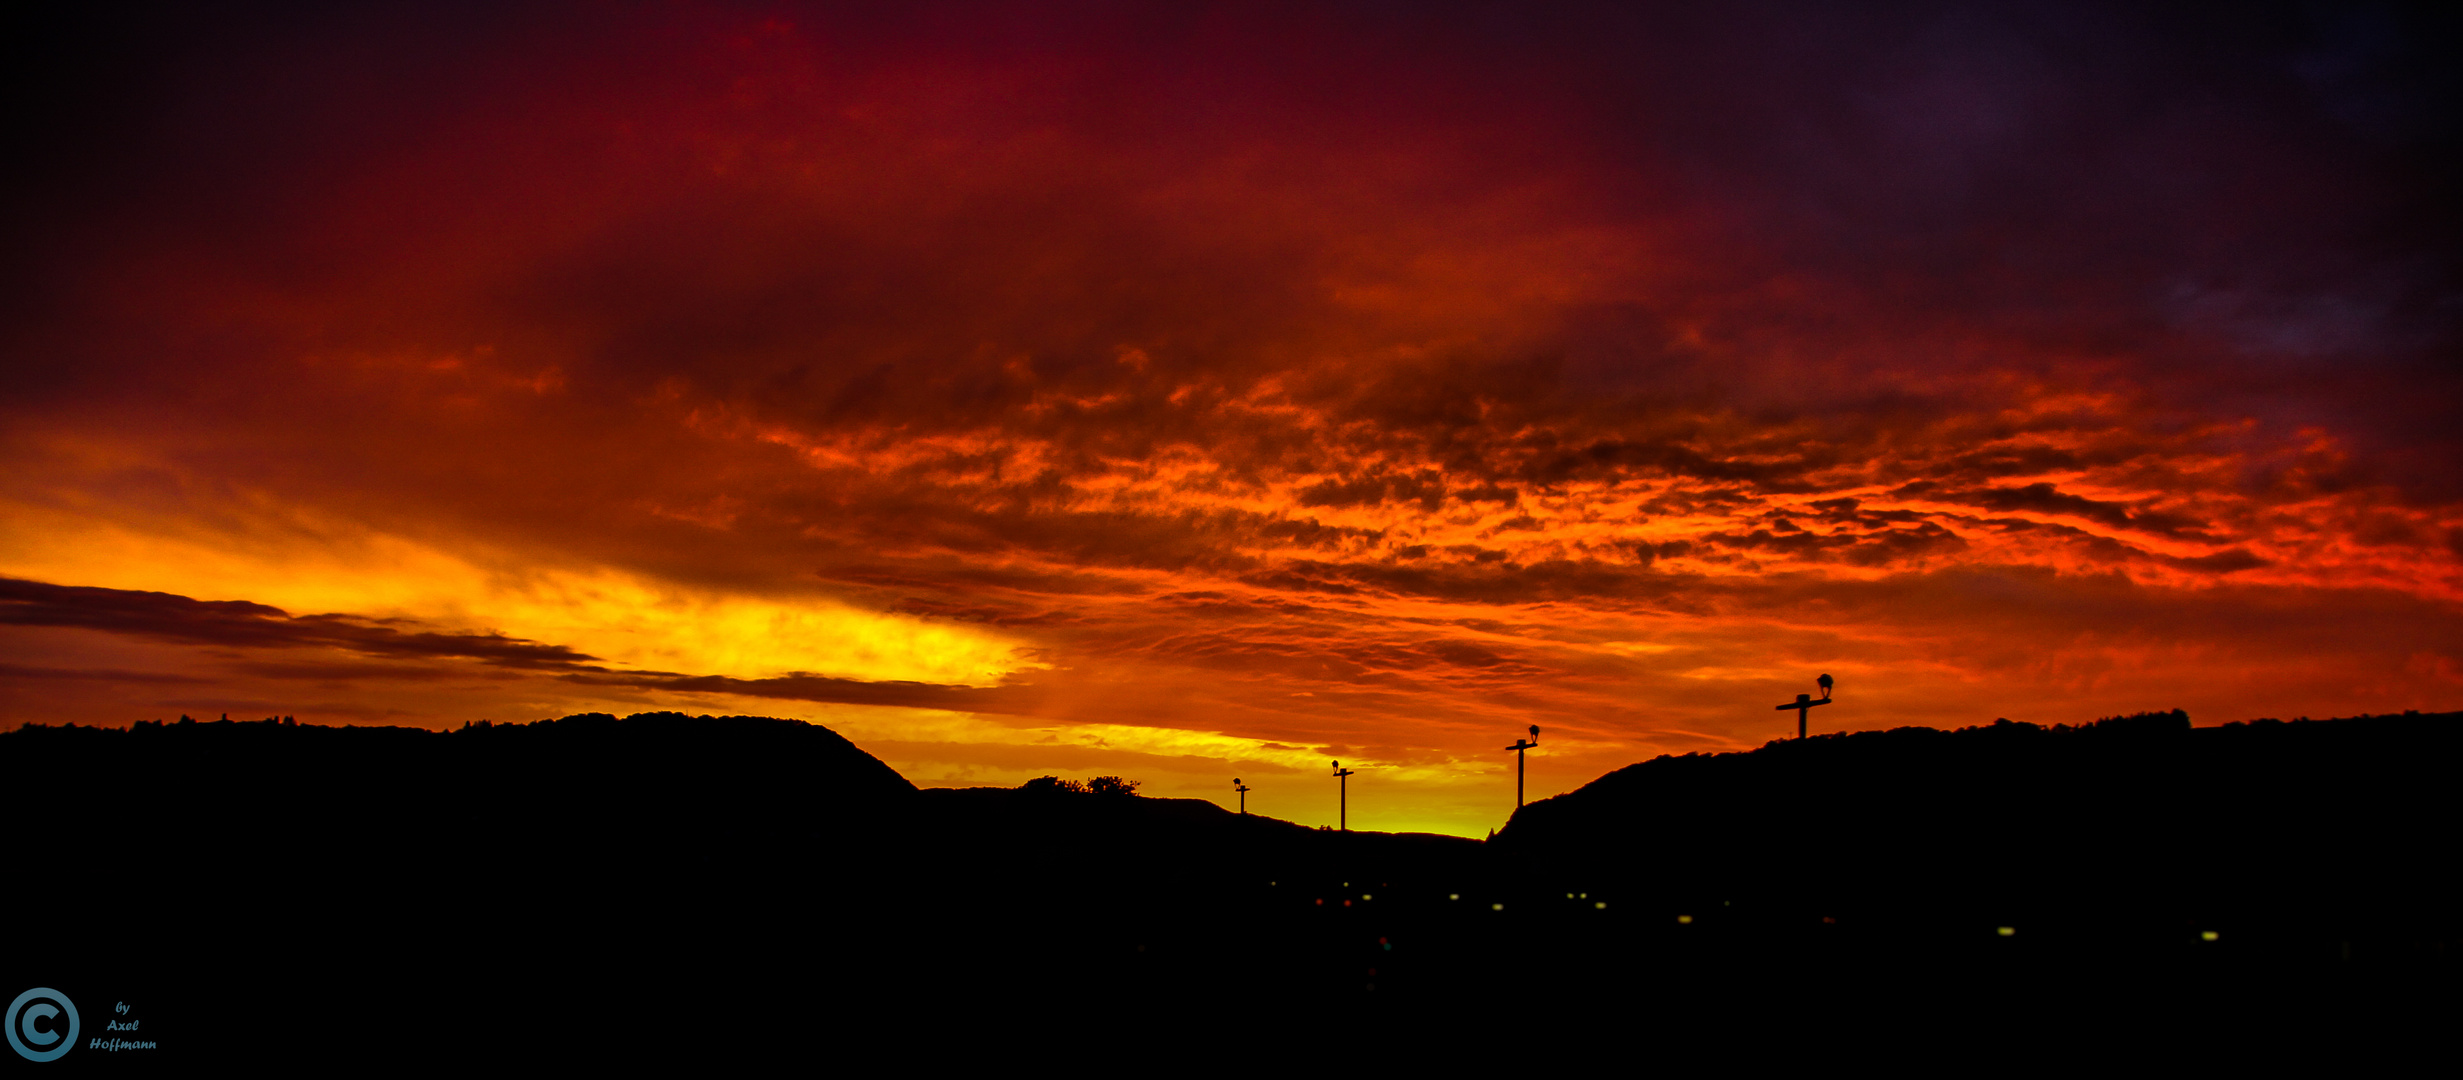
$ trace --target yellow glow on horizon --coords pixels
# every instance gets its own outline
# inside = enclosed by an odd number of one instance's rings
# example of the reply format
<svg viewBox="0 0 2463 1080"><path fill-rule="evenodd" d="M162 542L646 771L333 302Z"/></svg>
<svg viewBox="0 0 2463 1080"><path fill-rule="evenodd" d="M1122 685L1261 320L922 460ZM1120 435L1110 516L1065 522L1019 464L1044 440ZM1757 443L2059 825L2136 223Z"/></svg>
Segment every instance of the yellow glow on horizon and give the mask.
<svg viewBox="0 0 2463 1080"><path fill-rule="evenodd" d="M495 633L576 650L615 667L753 679L800 673L859 679L990 686L1006 674L1039 665L1018 653L1024 641L980 628L862 610L820 597L781 601L659 581L607 567L520 567L511 559L475 555L294 512L265 514L242 529L210 528L176 520L138 526L52 508L0 502L0 575L60 584L171 593L201 600L244 600L278 607L293 615L334 613L415 620L423 630Z"/></svg>
<svg viewBox="0 0 2463 1080"><path fill-rule="evenodd" d="M961 712L884 706L836 706L814 719L860 745L869 740L917 741L962 745L1060 746L1129 754L1277 765L1311 773L1324 767L1327 761L1313 750L1278 748L1268 740L1207 731L1101 723L1054 721L1031 726L989 722ZM734 701L757 709L760 701L738 697Z"/></svg>
<svg viewBox="0 0 2463 1080"><path fill-rule="evenodd" d="M1323 777L1329 760L1308 749L1279 749L1262 740L1213 732L1113 724L1048 721L1026 726L1012 718L989 720L963 712L877 705L812 706L736 695L696 694L675 704L684 711L719 711L792 716L831 729L921 786L1013 786L1039 774L1119 774L1146 781L1145 795L1202 798L1230 810L1238 804L1228 796L1229 777L1261 765L1287 767L1295 774L1276 783L1274 811L1252 802L1250 811L1310 825L1335 823L1335 786ZM1386 793L1370 797L1355 783L1351 813L1354 828L1398 832L1423 832L1475 838L1502 824L1510 809L1511 787L1491 761L1457 760L1440 765L1403 768L1347 759L1346 766L1365 765ZM1124 755L1128 760L1075 770L1035 765L970 768L961 784L933 783L934 764L986 757L987 748L1022 749L1042 746ZM1221 774L1223 785L1191 786L1185 778L1210 769ZM1170 759L1181 766L1155 771L1156 758ZM1323 780L1323 789L1299 793ZM1401 806L1385 800L1400 794Z"/></svg>

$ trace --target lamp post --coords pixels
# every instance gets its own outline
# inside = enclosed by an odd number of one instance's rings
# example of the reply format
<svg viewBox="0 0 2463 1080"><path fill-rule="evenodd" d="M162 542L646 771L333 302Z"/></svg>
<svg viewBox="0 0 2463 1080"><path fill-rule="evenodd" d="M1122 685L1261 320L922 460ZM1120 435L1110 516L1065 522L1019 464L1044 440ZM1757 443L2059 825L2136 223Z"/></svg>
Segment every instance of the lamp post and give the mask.
<svg viewBox="0 0 2463 1080"><path fill-rule="evenodd" d="M1234 778L1235 791L1239 793L1240 803L1240 814L1245 815L1245 793L1251 789L1238 778Z"/></svg>
<svg viewBox="0 0 2463 1080"><path fill-rule="evenodd" d="M1796 710L1799 714L1799 726L1798 739L1803 740L1807 734L1807 719L1809 708L1830 703L1834 681L1829 674L1821 674L1816 682L1822 692L1822 697L1818 700L1813 700L1809 694L1798 693L1795 701L1775 706L1777 711Z"/></svg>
<svg viewBox="0 0 2463 1080"><path fill-rule="evenodd" d="M1524 805L1525 779L1525 760L1527 750L1538 745L1537 738L1539 734L1539 726L1533 725L1528 728L1529 734L1528 739L1518 739L1516 743L1504 749L1517 753L1517 794L1516 805L1518 810Z"/></svg>
<svg viewBox="0 0 2463 1080"><path fill-rule="evenodd" d="M1334 770L1333 774L1338 780L1340 784L1338 827L1341 831L1347 831L1347 777L1354 772L1341 767L1338 759L1333 764Z"/></svg>

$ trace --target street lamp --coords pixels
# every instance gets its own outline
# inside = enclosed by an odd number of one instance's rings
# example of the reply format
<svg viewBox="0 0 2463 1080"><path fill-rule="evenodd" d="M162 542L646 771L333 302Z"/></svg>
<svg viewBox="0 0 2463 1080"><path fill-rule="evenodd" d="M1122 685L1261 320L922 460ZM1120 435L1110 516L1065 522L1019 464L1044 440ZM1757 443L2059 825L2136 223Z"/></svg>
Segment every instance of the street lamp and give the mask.
<svg viewBox="0 0 2463 1080"><path fill-rule="evenodd" d="M1777 711L1795 710L1799 712L1799 739L1805 739L1807 731L1807 717L1810 708L1830 703L1834 681L1829 674L1821 674L1816 682L1822 693L1820 700L1813 700L1809 694L1798 693L1794 702L1782 704L1776 707Z"/></svg>
<svg viewBox="0 0 2463 1080"><path fill-rule="evenodd" d="M1338 815L1339 829L1347 832L1347 777L1353 775L1353 771L1341 767L1339 760L1334 760L1333 765L1333 775L1338 778L1341 788Z"/></svg>
<svg viewBox="0 0 2463 1080"><path fill-rule="evenodd" d="M1528 727L1529 735L1528 739L1518 739L1516 743L1504 749L1517 752L1517 810L1524 805L1524 788L1525 768L1524 763L1527 750L1538 745L1539 728L1536 724Z"/></svg>

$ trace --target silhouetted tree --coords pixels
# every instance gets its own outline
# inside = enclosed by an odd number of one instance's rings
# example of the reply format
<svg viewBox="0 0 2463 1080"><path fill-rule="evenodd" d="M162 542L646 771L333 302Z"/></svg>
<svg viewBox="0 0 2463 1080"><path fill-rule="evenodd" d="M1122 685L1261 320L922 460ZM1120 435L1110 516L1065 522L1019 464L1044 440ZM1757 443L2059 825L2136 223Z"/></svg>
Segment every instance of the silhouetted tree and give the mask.
<svg viewBox="0 0 2463 1080"><path fill-rule="evenodd" d="M1087 789L1085 785L1075 781L1065 780L1050 775L1046 775L1025 781L1018 790L1026 793L1052 795L1071 793L1084 793Z"/></svg>
<svg viewBox="0 0 2463 1080"><path fill-rule="evenodd" d="M1066 780L1053 776L1047 775L1029 780L1019 787L1022 792L1048 794L1088 794L1113 797L1135 796L1141 782L1116 776L1099 776L1083 781Z"/></svg>
<svg viewBox="0 0 2463 1080"><path fill-rule="evenodd" d="M1136 790L1140 785L1140 781L1127 779L1117 776L1106 775L1091 778L1083 784L1082 790L1095 795L1115 797L1130 797L1136 795Z"/></svg>

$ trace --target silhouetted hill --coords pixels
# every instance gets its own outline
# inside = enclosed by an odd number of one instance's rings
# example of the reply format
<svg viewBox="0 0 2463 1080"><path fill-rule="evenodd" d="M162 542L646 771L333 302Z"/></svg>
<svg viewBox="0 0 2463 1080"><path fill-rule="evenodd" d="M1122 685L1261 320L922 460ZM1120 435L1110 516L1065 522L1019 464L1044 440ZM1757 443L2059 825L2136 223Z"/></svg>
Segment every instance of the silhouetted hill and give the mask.
<svg viewBox="0 0 2463 1080"><path fill-rule="evenodd" d="M1664 757L1615 771L1574 792L1525 806L1494 841L1540 875L1574 879L1706 912L1744 902L1801 918L1877 927L1904 948L2011 932L2047 949L2138 955L2212 935L2240 956L2265 951L2278 963L2329 965L2355 955L2395 956L2455 936L2463 898L2455 862L2457 753L2463 750L2463 714L2380 716L2327 721L2261 721L2195 729L2177 710L2054 729L2007 722L1952 731L1914 727L1774 743L1752 752Z"/></svg>
<svg viewBox="0 0 2463 1080"><path fill-rule="evenodd" d="M993 789L923 792L828 729L791 721L652 713L434 731L261 722L145 723L128 730L31 726L0 735L0 796L16 821L40 823L31 883L0 898L11 924L73 927L17 946L11 968L32 979L145 984L188 1004L187 1044L290 1061L365 1054L451 1058L466 1048L516 1055L534 1039L586 1057L682 1048L664 1025L675 992L691 996L692 1031L741 1032L784 1021L804 1033L905 1025L968 1008L984 1023L1103 1003L1114 1010L1249 990L1285 998L1357 988L1350 960L1328 966L1326 933L1258 915L1278 895L1345 908L1344 890L1466 862L1482 845L1458 838L1327 832L1188 800ZM402 1040L446 1000L466 1033L432 1046ZM283 1040L273 1048L237 1046L238 1033L267 1030L241 1007L278 1013ZM757 1040L727 1054L761 1056Z"/></svg>
<svg viewBox="0 0 2463 1080"><path fill-rule="evenodd" d="M4 962L27 985L132 984L186 1005L167 1029L204 1054L289 1062L497 1058L809 1062L892 1032L927 1055L1021 1046L1084 1027L1101 1048L1143 1038L1237 1038L1268 1055L1295 1038L1373 1036L1390 1058L1416 1038L1450 1046L1461 1017L1542 1014L1583 1029L1675 1047L1755 999L1893 1003L1990 1031L2014 1010L2085 998L2250 1002L2367 988L2360 1014L2450 1000L2458 917L2450 775L2463 719L2453 714L2189 729L2185 716L2155 713L2081 728L1900 729L1645 762L1522 810L1496 840L1326 831L1189 801L1042 787L921 791L826 728L762 718L640 714L429 731L258 723L143 724L130 731L34 727L0 735L0 801L17 824L18 875L0 910L21 932Z"/></svg>
<svg viewBox="0 0 2463 1080"><path fill-rule="evenodd" d="M470 1037L497 1049L533 1034L605 1022L609 1003L592 989L735 972L734 959L808 954L820 926L861 915L898 843L883 832L919 794L891 769L825 728L785 720L650 713L622 719L590 714L525 725L474 725L451 733L379 727L332 728L274 722L140 724L129 730L29 726L0 736L0 799L41 838L1 906L13 924L59 927L14 949L16 969L173 981L197 1010L251 999L280 1017L281 1043L249 1053L303 1056L395 1040L393 1055L452 1052L397 1045L403 1021L444 996L479 1026ZM240 1015L187 1033L192 1041L267 1029L259 1019Z"/></svg>
<svg viewBox="0 0 2463 1080"><path fill-rule="evenodd" d="M367 900L374 908L423 902L455 907L519 897L529 890L569 893L592 887L619 897L715 866L732 873L757 873L783 843L861 847L875 824L917 793L901 776L827 729L788 720L651 713L625 719L594 713L526 725L475 725L450 733L398 728L302 726L276 722L144 723L125 730L28 726L0 737L0 779L13 803L77 825L79 882L99 891L98 904L140 904L140 891L112 887L122 877L212 882L229 895L248 895L295 883L284 903Z"/></svg>

